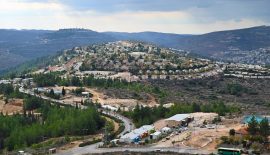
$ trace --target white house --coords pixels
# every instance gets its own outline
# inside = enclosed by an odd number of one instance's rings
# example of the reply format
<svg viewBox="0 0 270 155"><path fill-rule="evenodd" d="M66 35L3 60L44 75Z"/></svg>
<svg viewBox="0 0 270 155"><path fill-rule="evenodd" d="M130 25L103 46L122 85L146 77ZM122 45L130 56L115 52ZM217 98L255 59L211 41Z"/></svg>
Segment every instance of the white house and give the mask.
<svg viewBox="0 0 270 155"><path fill-rule="evenodd" d="M155 133L150 134L150 139L151 139L155 140L160 138L162 134L160 131L156 131Z"/></svg>

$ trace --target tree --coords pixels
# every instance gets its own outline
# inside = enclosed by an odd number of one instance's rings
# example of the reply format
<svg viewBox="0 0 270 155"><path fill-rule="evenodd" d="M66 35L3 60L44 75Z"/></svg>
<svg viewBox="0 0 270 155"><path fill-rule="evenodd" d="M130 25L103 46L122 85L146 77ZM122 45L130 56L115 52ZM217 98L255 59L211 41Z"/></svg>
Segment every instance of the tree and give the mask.
<svg viewBox="0 0 270 155"><path fill-rule="evenodd" d="M74 75L71 79L71 85L76 86L81 86L82 84L79 78L75 76Z"/></svg>
<svg viewBox="0 0 270 155"><path fill-rule="evenodd" d="M49 93L50 96L54 96L55 94L53 89L51 89Z"/></svg>
<svg viewBox="0 0 270 155"><path fill-rule="evenodd" d="M105 119L102 118L94 107L90 107L86 109L75 109L70 107L62 108L46 103L48 102L36 97L29 96L26 100L25 104L32 103L42 103L42 105L38 108L42 114L41 116L45 123L40 123L40 120L30 113L25 116L17 114L10 116L5 116L0 114L0 153L4 147L10 151L14 149L18 149L31 146L32 144L41 142L44 139L40 137L49 137L47 138L62 136L66 136L65 140L69 141L68 136L73 135L78 135L93 134L97 131L104 127Z"/></svg>
<svg viewBox="0 0 270 155"><path fill-rule="evenodd" d="M231 136L235 136L235 129L230 129L229 134Z"/></svg>
<svg viewBox="0 0 270 155"><path fill-rule="evenodd" d="M62 95L65 96L66 92L65 88L63 86L62 91Z"/></svg>
<svg viewBox="0 0 270 155"><path fill-rule="evenodd" d="M200 112L201 111L200 107L201 106L195 103L193 103L192 106L192 110L195 112Z"/></svg>
<svg viewBox="0 0 270 155"><path fill-rule="evenodd" d="M252 116L252 117L248 123L248 130L247 128L248 132L252 135L255 135L257 133L258 129L258 122L256 120L255 116Z"/></svg>
<svg viewBox="0 0 270 155"><path fill-rule="evenodd" d="M262 135L266 140L270 134L270 128L268 119L265 117L259 124L259 131L260 135Z"/></svg>

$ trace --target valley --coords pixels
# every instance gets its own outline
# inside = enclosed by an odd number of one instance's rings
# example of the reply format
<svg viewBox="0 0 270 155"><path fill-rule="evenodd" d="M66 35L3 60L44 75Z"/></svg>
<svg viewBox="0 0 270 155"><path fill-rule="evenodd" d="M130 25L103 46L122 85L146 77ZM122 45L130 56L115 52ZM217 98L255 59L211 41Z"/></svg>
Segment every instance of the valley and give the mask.
<svg viewBox="0 0 270 155"><path fill-rule="evenodd" d="M66 134L60 133L56 135L42 130L36 132L49 138L45 141L39 138L33 141L26 137L29 142L27 146L17 145L22 148L28 149L32 152L53 151L58 154L65 155L76 153L86 153L90 152L101 153L121 150L125 148L135 151L142 152L147 151L162 152L166 150L171 152L195 154L199 152L205 154L216 152L218 147L235 144L226 140L230 138L236 143L245 137L242 132L247 132L248 123L242 121L248 116L254 115L261 117L269 118L270 69L264 66L247 64L222 62L190 56L187 52L168 48L159 47L149 43L133 41L118 41L87 46L78 46L71 49L64 50L55 56L41 62L47 66L36 64L36 68L24 73L19 73L13 78L7 78L0 80L2 99L0 109L4 115L3 120L7 117L14 118L18 115L24 115L26 119L35 114L37 118L31 123L39 125L38 118L47 114L47 109L52 109L53 113L62 112L65 117L66 127L62 129ZM91 125L80 127L83 132L79 132L70 127L77 122L64 113L70 109L73 114L80 113L86 117L86 110L92 110L103 117L97 118L100 127L94 130L90 129ZM4 146L8 145L7 150L12 152L17 148L11 143L3 142ZM240 134L236 137L227 137L232 130ZM59 132L62 130L54 124L55 131ZM25 131L30 130L22 125ZM8 97L7 104L3 104ZM150 147L145 149L145 145ZM262 147L261 143L257 145ZM41 149L32 149L37 147Z"/></svg>
<svg viewBox="0 0 270 155"><path fill-rule="evenodd" d="M270 155L270 0L104 0L0 0L0 155L199 155Z"/></svg>

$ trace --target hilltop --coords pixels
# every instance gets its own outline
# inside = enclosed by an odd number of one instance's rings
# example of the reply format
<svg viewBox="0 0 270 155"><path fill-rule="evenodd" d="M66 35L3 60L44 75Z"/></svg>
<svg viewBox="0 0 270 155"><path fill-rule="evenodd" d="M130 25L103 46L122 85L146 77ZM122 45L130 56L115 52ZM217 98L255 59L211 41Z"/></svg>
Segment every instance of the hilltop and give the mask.
<svg viewBox="0 0 270 155"><path fill-rule="evenodd" d="M270 41L270 26L260 26L245 29L222 31L199 35L187 35L153 32L128 33L114 32L100 32L84 29L63 29L55 31L53 30L14 30L0 29L0 70L4 70L22 63L23 62L44 56L53 55L59 51L77 46L84 46L99 43L104 43L114 41L125 40L142 41L152 43L162 47L172 48L189 51L194 54L204 57L218 60L254 64L270 65L269 45Z"/></svg>
<svg viewBox="0 0 270 155"><path fill-rule="evenodd" d="M118 41L116 42L111 42L104 44L97 44L89 46L85 46L75 47L69 50L64 50L63 54L59 55L56 60L56 65L50 64L50 66L38 72L43 73L59 71L64 71L67 76L71 75L84 76L92 74L99 77L116 79L115 78L125 79L127 81L134 81L150 79L191 79L191 78L195 79L217 75L220 72L225 69L222 65L216 65L215 63L208 60L189 57L187 52L164 48L147 43L131 41Z"/></svg>
<svg viewBox="0 0 270 155"><path fill-rule="evenodd" d="M265 83L269 82L270 76L270 69L265 68L257 65L251 65L228 63L221 63L205 59L190 57L186 51L181 51L160 47L152 44L134 41L119 41L107 43L76 47L67 50L53 59L50 64L31 73L45 76L54 73L58 76L63 77L78 77L82 79L89 77L97 79L108 80L120 80L154 86L157 88L162 88L166 92L162 92L157 91L159 95L155 95L157 102L162 103L174 102L201 103L205 103L216 100L223 100L227 103L238 103L242 105L261 105L268 106L269 95L268 94L269 88ZM150 101L152 97L146 94L136 93L129 91L123 90L119 87L115 88L109 88L105 86L100 90L110 96L126 99L137 98Z"/></svg>

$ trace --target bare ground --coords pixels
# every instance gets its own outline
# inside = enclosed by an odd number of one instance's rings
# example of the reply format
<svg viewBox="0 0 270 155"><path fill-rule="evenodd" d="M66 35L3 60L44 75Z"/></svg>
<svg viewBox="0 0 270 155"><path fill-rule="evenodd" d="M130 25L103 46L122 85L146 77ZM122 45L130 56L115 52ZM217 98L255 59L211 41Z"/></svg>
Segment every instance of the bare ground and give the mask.
<svg viewBox="0 0 270 155"><path fill-rule="evenodd" d="M6 105L5 102L6 101L0 100L0 112L3 112L1 113L11 115L17 113L21 113L23 108L22 109L23 101L22 99L9 99L8 103Z"/></svg>

